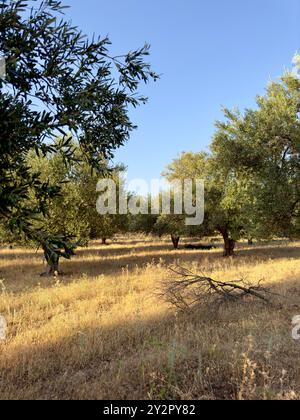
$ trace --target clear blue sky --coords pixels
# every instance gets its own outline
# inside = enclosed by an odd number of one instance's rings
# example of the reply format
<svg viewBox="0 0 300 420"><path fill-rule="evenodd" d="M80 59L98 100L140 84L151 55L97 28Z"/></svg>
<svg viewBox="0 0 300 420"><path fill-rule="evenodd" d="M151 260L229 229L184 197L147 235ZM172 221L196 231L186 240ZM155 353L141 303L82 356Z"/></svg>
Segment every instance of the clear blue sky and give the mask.
<svg viewBox="0 0 300 420"><path fill-rule="evenodd" d="M279 76L286 67L291 67L291 61L295 52L300 50L300 0L105 0L64 0L72 7L66 14L89 35L94 34L109 35L112 42L112 51L117 54L126 52L142 45L146 42L152 44L150 60L155 70L162 75L161 80L148 86L143 91L149 98L149 104L131 112L132 119L139 127L127 145L117 153L116 160L128 165L130 178L157 178L168 163L181 151L197 151L207 148L214 130L214 121L222 117L221 106L246 108L253 105L256 94L262 93L268 81Z"/></svg>

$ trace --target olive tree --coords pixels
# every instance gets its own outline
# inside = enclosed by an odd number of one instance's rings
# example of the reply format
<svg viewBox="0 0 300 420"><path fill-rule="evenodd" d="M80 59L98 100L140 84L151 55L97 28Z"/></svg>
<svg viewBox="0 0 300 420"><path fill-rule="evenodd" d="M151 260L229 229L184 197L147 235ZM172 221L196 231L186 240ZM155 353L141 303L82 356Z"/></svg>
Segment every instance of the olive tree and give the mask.
<svg viewBox="0 0 300 420"><path fill-rule="evenodd" d="M226 121L217 123L218 129L212 145L214 159L222 170L224 176L234 180L234 187L231 192L231 197L242 205L240 211L243 226L249 237L266 238L276 236L299 237L300 187L300 77L288 71L280 80L269 84L265 95L257 97L257 109L242 112L225 110Z"/></svg>
<svg viewBox="0 0 300 420"><path fill-rule="evenodd" d="M33 173L28 167L26 159L29 152L34 150L37 155L45 156L49 153L61 155L67 165L75 158L71 139L75 139L76 145L80 148L84 162L101 170L101 162L112 158L115 150L128 140L131 132L135 127L128 115L129 109L145 102L147 99L138 95L139 83L158 78L144 59L149 53L149 45L115 58L109 54L109 38L94 38L90 40L63 15L65 8L60 0L2 0L0 10L0 57L5 57L7 77L0 79L0 214L1 222L18 234L22 233L42 246L46 255L56 260L58 255L68 258L73 254L75 245L64 235L49 235L36 229L32 221L37 215L47 212L47 205L59 192L61 185L51 186L41 180L38 173ZM29 193L33 189L36 194L36 203L34 207L28 205ZM61 141L54 141L61 134Z"/></svg>

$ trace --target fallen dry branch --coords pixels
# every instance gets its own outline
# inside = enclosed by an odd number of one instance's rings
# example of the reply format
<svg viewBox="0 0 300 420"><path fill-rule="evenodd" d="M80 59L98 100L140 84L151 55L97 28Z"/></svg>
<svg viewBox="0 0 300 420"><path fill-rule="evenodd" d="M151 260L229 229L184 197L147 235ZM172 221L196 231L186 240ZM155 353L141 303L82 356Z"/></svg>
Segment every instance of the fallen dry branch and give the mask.
<svg viewBox="0 0 300 420"><path fill-rule="evenodd" d="M164 283L163 298L169 303L181 310L185 310L190 309L201 304L243 301L247 297L251 297L266 304L271 304L269 298L272 293L261 285L261 281L254 285L249 283L244 279L227 282L218 281L208 277L199 275L192 272L188 269L181 267L173 267L169 270L178 278L173 278Z"/></svg>

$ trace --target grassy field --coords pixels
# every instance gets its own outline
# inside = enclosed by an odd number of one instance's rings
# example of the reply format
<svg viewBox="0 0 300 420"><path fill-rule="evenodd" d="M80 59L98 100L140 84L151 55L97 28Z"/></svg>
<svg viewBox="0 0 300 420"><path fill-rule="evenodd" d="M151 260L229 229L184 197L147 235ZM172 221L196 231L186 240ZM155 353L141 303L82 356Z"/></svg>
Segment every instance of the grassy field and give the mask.
<svg viewBox="0 0 300 420"><path fill-rule="evenodd" d="M250 247L241 244L234 259L223 259L221 248L207 252L178 250L173 252L169 243L138 239L121 239L107 248L97 244L79 251L77 257L61 264L65 275L57 279L39 277L43 267L42 254L22 249L0 249L0 314L6 317L8 324L8 339L0 344L0 395L2 399L268 399L300 399L300 341L292 340L292 318L300 313L300 243L261 245ZM243 278L255 281L262 280L263 284L273 286L275 292L281 294L282 309L268 307L253 301L212 308L203 308L190 313L178 313L158 296L162 281L170 277L169 265L174 263L193 268L221 280L232 280Z"/></svg>

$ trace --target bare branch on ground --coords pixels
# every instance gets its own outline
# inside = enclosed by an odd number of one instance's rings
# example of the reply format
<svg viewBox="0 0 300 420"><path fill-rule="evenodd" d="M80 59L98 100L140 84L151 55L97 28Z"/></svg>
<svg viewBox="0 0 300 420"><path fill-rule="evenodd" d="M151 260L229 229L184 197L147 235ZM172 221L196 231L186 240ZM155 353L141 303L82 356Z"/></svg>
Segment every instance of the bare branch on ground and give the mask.
<svg viewBox="0 0 300 420"><path fill-rule="evenodd" d="M270 296L274 294L268 289L262 286L262 280L254 284L249 282L244 279L226 282L218 281L204 275L198 275L186 268L178 266L170 268L171 273L175 276L164 283L162 297L168 302L180 310L187 310L202 304L206 304L244 301L245 299L250 297L265 304L271 305Z"/></svg>

